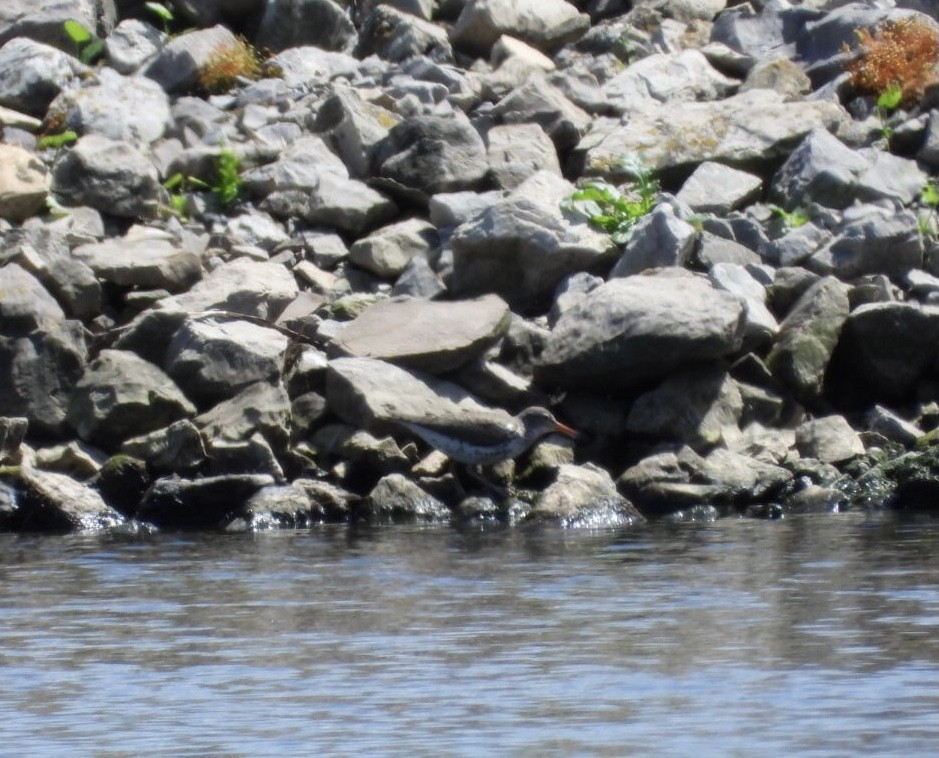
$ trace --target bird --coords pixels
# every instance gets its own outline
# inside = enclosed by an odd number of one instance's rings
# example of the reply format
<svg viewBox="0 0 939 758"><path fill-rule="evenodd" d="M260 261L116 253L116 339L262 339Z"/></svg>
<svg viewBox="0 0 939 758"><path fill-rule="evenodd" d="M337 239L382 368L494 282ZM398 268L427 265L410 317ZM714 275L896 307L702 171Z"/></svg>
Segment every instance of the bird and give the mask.
<svg viewBox="0 0 939 758"><path fill-rule="evenodd" d="M544 436L553 433L559 433L573 439L580 435L576 430L560 422L546 408L534 406L525 409L507 423L481 423L476 420L462 421L454 419L435 421L399 421L401 425L455 462L473 466L490 465L519 456Z"/></svg>

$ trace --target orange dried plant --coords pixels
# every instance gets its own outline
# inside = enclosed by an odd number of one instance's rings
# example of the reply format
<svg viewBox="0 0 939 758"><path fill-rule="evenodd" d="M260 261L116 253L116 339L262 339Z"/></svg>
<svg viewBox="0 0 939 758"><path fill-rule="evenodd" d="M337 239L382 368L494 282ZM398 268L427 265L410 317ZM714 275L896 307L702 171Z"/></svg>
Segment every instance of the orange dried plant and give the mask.
<svg viewBox="0 0 939 758"><path fill-rule="evenodd" d="M900 103L905 106L913 105L921 99L927 86L937 81L936 65L939 60L939 31L925 19L912 16L899 20L886 22L873 30L861 29L856 31L861 52L857 58L848 64L847 68L854 86L858 91L876 96L880 95L892 87L899 87L901 95ZM844 52L851 52L845 44Z"/></svg>
<svg viewBox="0 0 939 758"><path fill-rule="evenodd" d="M216 49L200 69L198 78L200 89L209 94L218 94L226 92L240 79L258 80L263 74L263 60L261 54L246 40L240 37L233 42L225 44Z"/></svg>

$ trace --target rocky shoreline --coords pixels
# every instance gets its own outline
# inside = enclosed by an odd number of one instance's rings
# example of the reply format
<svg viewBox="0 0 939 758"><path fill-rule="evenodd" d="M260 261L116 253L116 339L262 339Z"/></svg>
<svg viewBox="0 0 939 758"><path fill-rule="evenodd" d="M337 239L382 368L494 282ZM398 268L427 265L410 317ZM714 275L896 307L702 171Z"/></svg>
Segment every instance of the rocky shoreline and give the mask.
<svg viewBox="0 0 939 758"><path fill-rule="evenodd" d="M939 475L939 228L929 186L939 166L939 89L932 75L917 96L889 109L858 88L848 68L865 53L858 32L900 23L939 35L935 6L928 3L767 2L426 0L342 3L331 0L187 0L164 6L175 27L162 29L145 3L132 0L4 1L0 27L0 531L293 528L329 521L563 524L584 527L626 525L650 518L691 519L882 507L936 510ZM544 406L582 434L575 443L553 435L485 474L505 492L481 486L405 426L448 418L467 428L504 424L531 405ZM617 242L570 201L576 189L593 180L628 194L639 170L659 182L653 204ZM206 70L227 65L243 40L270 53L256 72L217 94L205 93ZM71 19L103 42L98 59L62 30Z"/></svg>

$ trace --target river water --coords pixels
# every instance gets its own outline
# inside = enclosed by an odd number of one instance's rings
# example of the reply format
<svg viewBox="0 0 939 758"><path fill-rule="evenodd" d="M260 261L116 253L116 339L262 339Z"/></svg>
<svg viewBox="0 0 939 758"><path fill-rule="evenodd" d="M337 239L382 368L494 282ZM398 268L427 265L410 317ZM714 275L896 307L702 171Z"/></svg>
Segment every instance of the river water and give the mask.
<svg viewBox="0 0 939 758"><path fill-rule="evenodd" d="M568 532L552 529L461 532L445 527L319 528L301 532L221 535L0 536L0 756L558 755L663 756L936 756L939 752L939 519L854 514L793 517L777 521L729 519L703 524L657 524L619 532Z"/></svg>

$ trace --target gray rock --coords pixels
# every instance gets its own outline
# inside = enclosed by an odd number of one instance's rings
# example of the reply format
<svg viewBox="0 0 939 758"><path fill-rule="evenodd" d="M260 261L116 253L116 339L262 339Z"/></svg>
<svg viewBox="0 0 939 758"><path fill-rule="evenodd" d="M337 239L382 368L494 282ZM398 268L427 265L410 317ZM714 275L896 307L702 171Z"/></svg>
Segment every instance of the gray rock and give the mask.
<svg viewBox="0 0 939 758"><path fill-rule="evenodd" d="M341 159L351 174L359 179L369 175L370 154L375 145L385 138L392 127L400 123L400 117L382 106L367 101L353 88L337 87L334 93L324 101L317 111L312 127Z"/></svg>
<svg viewBox="0 0 939 758"><path fill-rule="evenodd" d="M814 458L826 463L841 463L865 452L865 448L859 436L843 416L834 415L808 421L800 425L796 430L796 444L799 452L803 457Z"/></svg>
<svg viewBox="0 0 939 758"><path fill-rule="evenodd" d="M751 90L718 101L696 102L643 103L620 121L605 119L596 120L575 151L577 162L609 178L616 179L619 159L625 154L640 154L653 170L674 169L693 166L708 160L735 165L774 161L787 156L791 148L816 127L833 129L848 119L841 106L827 102L787 102L776 92L769 90Z"/></svg>
<svg viewBox="0 0 939 758"><path fill-rule="evenodd" d="M330 227L358 236L395 217L398 211L397 206L384 195L361 182L328 173L320 174L319 182L300 213L311 224Z"/></svg>
<svg viewBox="0 0 939 758"><path fill-rule="evenodd" d="M285 450L290 435L290 399L280 382L268 382L262 381L248 386L232 398L221 402L193 419L207 440L245 440L257 433L261 434L277 454Z"/></svg>
<svg viewBox="0 0 939 758"><path fill-rule="evenodd" d="M156 230L139 230L138 235L129 234L123 238L79 246L73 249L72 254L91 268L94 273L103 280L120 286L153 289L163 289L173 292L187 290L202 277L201 261L198 255L174 242Z"/></svg>
<svg viewBox="0 0 939 758"><path fill-rule="evenodd" d="M469 0L463 8L451 34L453 45L470 53L486 55L491 47L501 35L506 34L523 40L542 50L551 51L579 37L590 27L589 15L579 13L575 7L562 0Z"/></svg>
<svg viewBox="0 0 939 758"><path fill-rule="evenodd" d="M356 30L345 8L332 0L284 0L280 2L266 3L265 8L255 40L257 46L278 52L289 48L310 45L331 51L341 51L350 49L355 40Z"/></svg>
<svg viewBox="0 0 939 758"><path fill-rule="evenodd" d="M451 287L454 294L463 297L493 292L503 297L513 308L525 311L545 310L555 288L565 276L580 271L603 273L608 267L617 251L607 235L593 228L582 220L569 217L561 212L560 203L573 189L569 183L547 172L538 172L507 197L457 228L451 240L454 258L454 266Z"/></svg>
<svg viewBox="0 0 939 758"><path fill-rule="evenodd" d="M57 0L53 2L30 0L4 0L3 7L0 11L0 45L16 37L26 37L70 51L74 46L63 28L64 22L71 19L77 21L90 31L97 31L105 37L116 22L115 0Z"/></svg>
<svg viewBox="0 0 939 758"><path fill-rule="evenodd" d="M293 190L300 190L307 193L316 189L323 174L328 173L343 177L348 177L347 169L340 159L327 147L322 138L316 135L307 135L300 138L279 152L275 161L248 169L241 174L243 185L247 191L256 196L266 196L272 193ZM182 169L174 164L173 169Z"/></svg>
<svg viewBox="0 0 939 758"><path fill-rule="evenodd" d="M720 443L726 428L736 430L743 410L743 401L737 384L723 369L707 366L681 369L671 374L656 388L641 395L635 401L626 420L626 431L635 434L644 434L663 439L680 441L699 451L709 449Z"/></svg>
<svg viewBox="0 0 939 758"><path fill-rule="evenodd" d="M208 459L205 474L211 476L245 473L270 475L278 483L283 483L285 479L284 472L271 447L261 434L255 433L246 439L240 440L217 439L211 440L206 450Z"/></svg>
<svg viewBox="0 0 939 758"><path fill-rule="evenodd" d="M782 267L792 267L801 264L834 238L832 232L810 221L803 225L787 231L783 236L767 242L760 246L760 253L767 262Z"/></svg>
<svg viewBox="0 0 939 758"><path fill-rule="evenodd" d="M614 279L599 287L562 314L553 329L535 370L536 379L543 384L575 388L628 388L661 378L680 366L697 361L706 361L732 355L741 348L745 326L745 304L740 298L713 288L707 280L679 269L667 269L651 275Z"/></svg>
<svg viewBox="0 0 939 758"><path fill-rule="evenodd" d="M340 358L331 361L327 375L327 402L330 409L344 420L360 428L387 426L400 421L419 422L437 419L465 419L468 423L505 425L511 423L512 417L504 411L485 407L459 385L424 374L403 369L382 361L368 358Z"/></svg>
<svg viewBox="0 0 939 758"><path fill-rule="evenodd" d="M267 214L252 210L227 219L224 230L224 235L227 241L233 246L247 246L271 253L281 245L288 242L290 238L283 226Z"/></svg>
<svg viewBox="0 0 939 758"><path fill-rule="evenodd" d="M856 201L894 200L905 205L912 202L918 195L927 178L912 161L878 151L867 153L852 150L824 129L816 129L808 135L792 153L774 177L771 191L777 202L787 208L806 205L813 201L828 207L842 209Z"/></svg>
<svg viewBox="0 0 939 758"><path fill-rule="evenodd" d="M198 29L170 39L144 71L145 75L156 81L168 94L183 94L196 87L201 71L215 54L237 44L237 38L227 27L220 25L205 29Z"/></svg>
<svg viewBox="0 0 939 758"><path fill-rule="evenodd" d="M699 50L687 49L676 53L655 54L642 58L628 65L626 69L606 82L601 89L609 107L616 114L624 114L635 108L637 103L650 100L662 102L677 101L708 101L721 99L736 89L738 82L718 72Z"/></svg>
<svg viewBox="0 0 939 758"><path fill-rule="evenodd" d="M860 206L845 213L844 224L834 238L808 259L804 266L815 272L824 275L830 274L846 281L867 274L883 274L900 279L912 268L922 268L924 260L924 244L916 215L910 210L894 211L876 207Z"/></svg>
<svg viewBox="0 0 939 758"><path fill-rule="evenodd" d="M16 145L0 144L0 218L15 222L21 222L30 217L37 214L44 208L50 185L49 173L42 162L32 153Z"/></svg>
<svg viewBox="0 0 939 758"><path fill-rule="evenodd" d="M488 171L485 146L481 137L466 117L459 115L454 118L423 116L407 120L393 127L385 138L375 145L372 160L373 175L387 185L425 202L429 196L437 193L476 189Z"/></svg>
<svg viewBox="0 0 939 758"><path fill-rule="evenodd" d="M448 522L451 517L449 507L400 473L392 473L381 478L370 492L357 513L372 522L384 523L391 522Z"/></svg>
<svg viewBox="0 0 939 758"><path fill-rule="evenodd" d="M703 459L701 469L696 473L699 480L717 486L721 492L721 500L740 504L766 501L794 478L794 474L785 468L722 448L716 448Z"/></svg>
<svg viewBox="0 0 939 758"><path fill-rule="evenodd" d="M913 303L894 302L862 305L851 312L845 323L839 352L845 364L844 371L854 385L865 388L873 398L892 403L907 400L919 380L926 376L937 355L936 345L939 340L939 309Z"/></svg>
<svg viewBox="0 0 939 758"><path fill-rule="evenodd" d="M688 263L694 250L697 234L693 226L675 215L674 209L670 205L662 204L640 219L633 228L620 258L609 273L609 278L626 277L640 273L645 270L667 266L683 267Z"/></svg>
<svg viewBox="0 0 939 758"><path fill-rule="evenodd" d="M518 186L539 170L546 170L561 177L561 171L555 146L539 125L520 123L493 127L487 133L488 157L491 174L496 185L504 189L511 190Z"/></svg>
<svg viewBox="0 0 939 758"><path fill-rule="evenodd" d="M352 244L349 249L349 260L368 271L382 278L394 278L403 271L411 259L416 256L427 259L438 243L436 230L432 224L419 218L412 218L385 226Z"/></svg>
<svg viewBox="0 0 939 758"><path fill-rule="evenodd" d="M779 330L779 326L775 318L766 306L767 290L742 265L729 263L717 263L711 267L707 275L717 288L730 292L744 298L747 304L746 312L748 340L758 343L763 343L775 336Z"/></svg>
<svg viewBox="0 0 939 758"><path fill-rule="evenodd" d="M360 16L367 14L379 6L389 6L427 21L431 20L438 4L437 0L361 0L357 4L357 10Z"/></svg>
<svg viewBox="0 0 939 758"><path fill-rule="evenodd" d="M155 430L195 413L195 408L168 376L161 369L131 353L110 349L102 351L88 366L76 384L68 407L67 420L81 438L105 449L117 449L123 440Z"/></svg>
<svg viewBox="0 0 939 758"><path fill-rule="evenodd" d="M19 469L13 480L14 485L19 493L17 511L13 517L11 527L19 531L73 532L95 532L118 526L125 520L118 512L108 506L97 491L65 474L25 467Z"/></svg>
<svg viewBox="0 0 939 758"><path fill-rule="evenodd" d="M509 326L509 309L502 299L493 294L468 301L442 302L408 299L396 299L374 304L341 330L336 340L336 346L348 355L386 360L405 367L433 374L445 373L479 357L501 337Z"/></svg>
<svg viewBox="0 0 939 758"><path fill-rule="evenodd" d="M18 454L20 446L25 438L29 424L28 418L20 417L12 417L2 416L0 420L0 465L14 459Z"/></svg>
<svg viewBox="0 0 939 758"><path fill-rule="evenodd" d="M170 477L158 479L146 493L136 514L138 520L162 529L210 529L223 528L235 519L246 514L248 500L261 488L275 484L270 476L261 474L244 474L202 478L193 480Z"/></svg>
<svg viewBox="0 0 939 758"><path fill-rule="evenodd" d="M447 291L446 286L425 258L417 256L411 258L405 268L395 282L391 292L393 297L404 296L429 300L439 296Z"/></svg>
<svg viewBox="0 0 939 758"><path fill-rule="evenodd" d="M67 443L36 448L33 463L34 467L66 474L80 480L87 480L97 475L107 460L106 454L94 447L79 440L73 440Z"/></svg>
<svg viewBox="0 0 939 758"><path fill-rule="evenodd" d="M749 248L731 239L719 236L705 230L699 233L694 257L701 265L706 270L715 265L722 263L739 265L743 266L760 263L762 259L758 254Z"/></svg>
<svg viewBox="0 0 939 758"><path fill-rule="evenodd" d="M135 218L151 218L157 215L161 200L165 192L161 186L157 170L151 161L131 145L91 134L79 139L71 150L64 152L54 165L52 191L71 204L90 206L110 215Z"/></svg>
<svg viewBox="0 0 939 758"><path fill-rule="evenodd" d="M453 60L453 54L446 31L439 26L409 13L383 3L374 7L365 17L360 27L356 54L362 58L374 54L385 60L396 62L423 55L437 61L445 62Z"/></svg>
<svg viewBox="0 0 939 758"><path fill-rule="evenodd" d="M64 432L67 405L73 388L84 370L87 355L80 323L76 322L64 322L52 332L36 331L21 337L0 337L0 410L0 416L19 416L26 417L35 435L60 435Z"/></svg>
<svg viewBox="0 0 939 758"><path fill-rule="evenodd" d="M157 83L145 77L126 77L104 67L91 86L69 86L50 104L50 112L65 112L65 124L80 135L96 134L118 141L125 141L146 145L154 142L164 136L171 119L170 104L167 95Z"/></svg>
<svg viewBox="0 0 939 758"><path fill-rule="evenodd" d="M50 104L68 83L90 69L57 48L23 37L7 41L0 50L0 105L40 118L44 117Z"/></svg>
<svg viewBox="0 0 939 758"><path fill-rule="evenodd" d="M494 191L480 193L467 191L448 193L439 193L432 196L429 201L428 208L430 221L438 228L455 227L470 220L495 204L504 197L502 192Z"/></svg>
<svg viewBox="0 0 939 758"><path fill-rule="evenodd" d="M782 323L775 343L766 360L767 365L775 376L789 386L800 398L817 398L822 392L827 367L849 312L848 287L835 277L827 276L813 284L799 299Z"/></svg>
<svg viewBox="0 0 939 758"><path fill-rule="evenodd" d="M514 88L493 107L491 114L506 124L534 123L539 125L553 141L559 153L565 154L576 145L587 131L591 122L591 116L570 101L560 89L556 87L541 73L525 77L525 82Z"/></svg>
<svg viewBox="0 0 939 758"><path fill-rule="evenodd" d="M214 401L232 397L247 386L262 380L270 380L280 376L284 353L289 339L278 331L245 321L229 320L215 322L207 320L188 320L173 336L166 353L165 369L189 397L200 402Z"/></svg>
<svg viewBox="0 0 939 758"><path fill-rule="evenodd" d="M164 43L164 35L151 25L137 19L124 19L115 28L105 41L105 52L110 66L119 73L129 75L136 72L155 58Z"/></svg>
<svg viewBox="0 0 939 758"><path fill-rule="evenodd" d="M0 334L11 336L25 335L36 330L54 332L63 327L66 319L64 311L38 279L16 263L10 263L0 269L0 330Z"/></svg>
<svg viewBox="0 0 939 758"><path fill-rule="evenodd" d="M70 255L67 240L54 233L48 235L41 233L20 245L14 261L36 277L64 309L69 316L80 319L89 319L101 313L103 301L102 286L89 266Z"/></svg>
<svg viewBox="0 0 939 758"><path fill-rule="evenodd" d="M756 175L735 169L719 163L705 161L698 166L682 186L676 197L680 201L686 204L696 213L711 213L723 215L756 201L762 189L762 180Z"/></svg>
<svg viewBox="0 0 939 758"><path fill-rule="evenodd" d="M205 447L199 429L189 419L182 419L167 426L144 435L127 439L121 444L121 453L143 460L153 471L163 473L183 473L193 471L202 465L206 459Z"/></svg>
<svg viewBox="0 0 939 758"><path fill-rule="evenodd" d="M556 480L539 495L527 519L529 522L557 524L567 528L606 528L626 526L645 520L632 504L618 492L615 484L607 472L590 464L582 466L565 464L560 467Z"/></svg>
<svg viewBox="0 0 939 758"><path fill-rule="evenodd" d="M671 514L683 508L688 508L719 499L720 489L715 484L691 481L694 473L703 469L703 459L688 448L677 452L658 453L647 457L627 469L617 480L617 486L646 516Z"/></svg>
<svg viewBox="0 0 939 758"><path fill-rule="evenodd" d="M799 64L787 58L775 58L757 61L748 72L745 80L740 87L741 92L751 89L773 89L789 100L800 100L812 90L811 81Z"/></svg>

